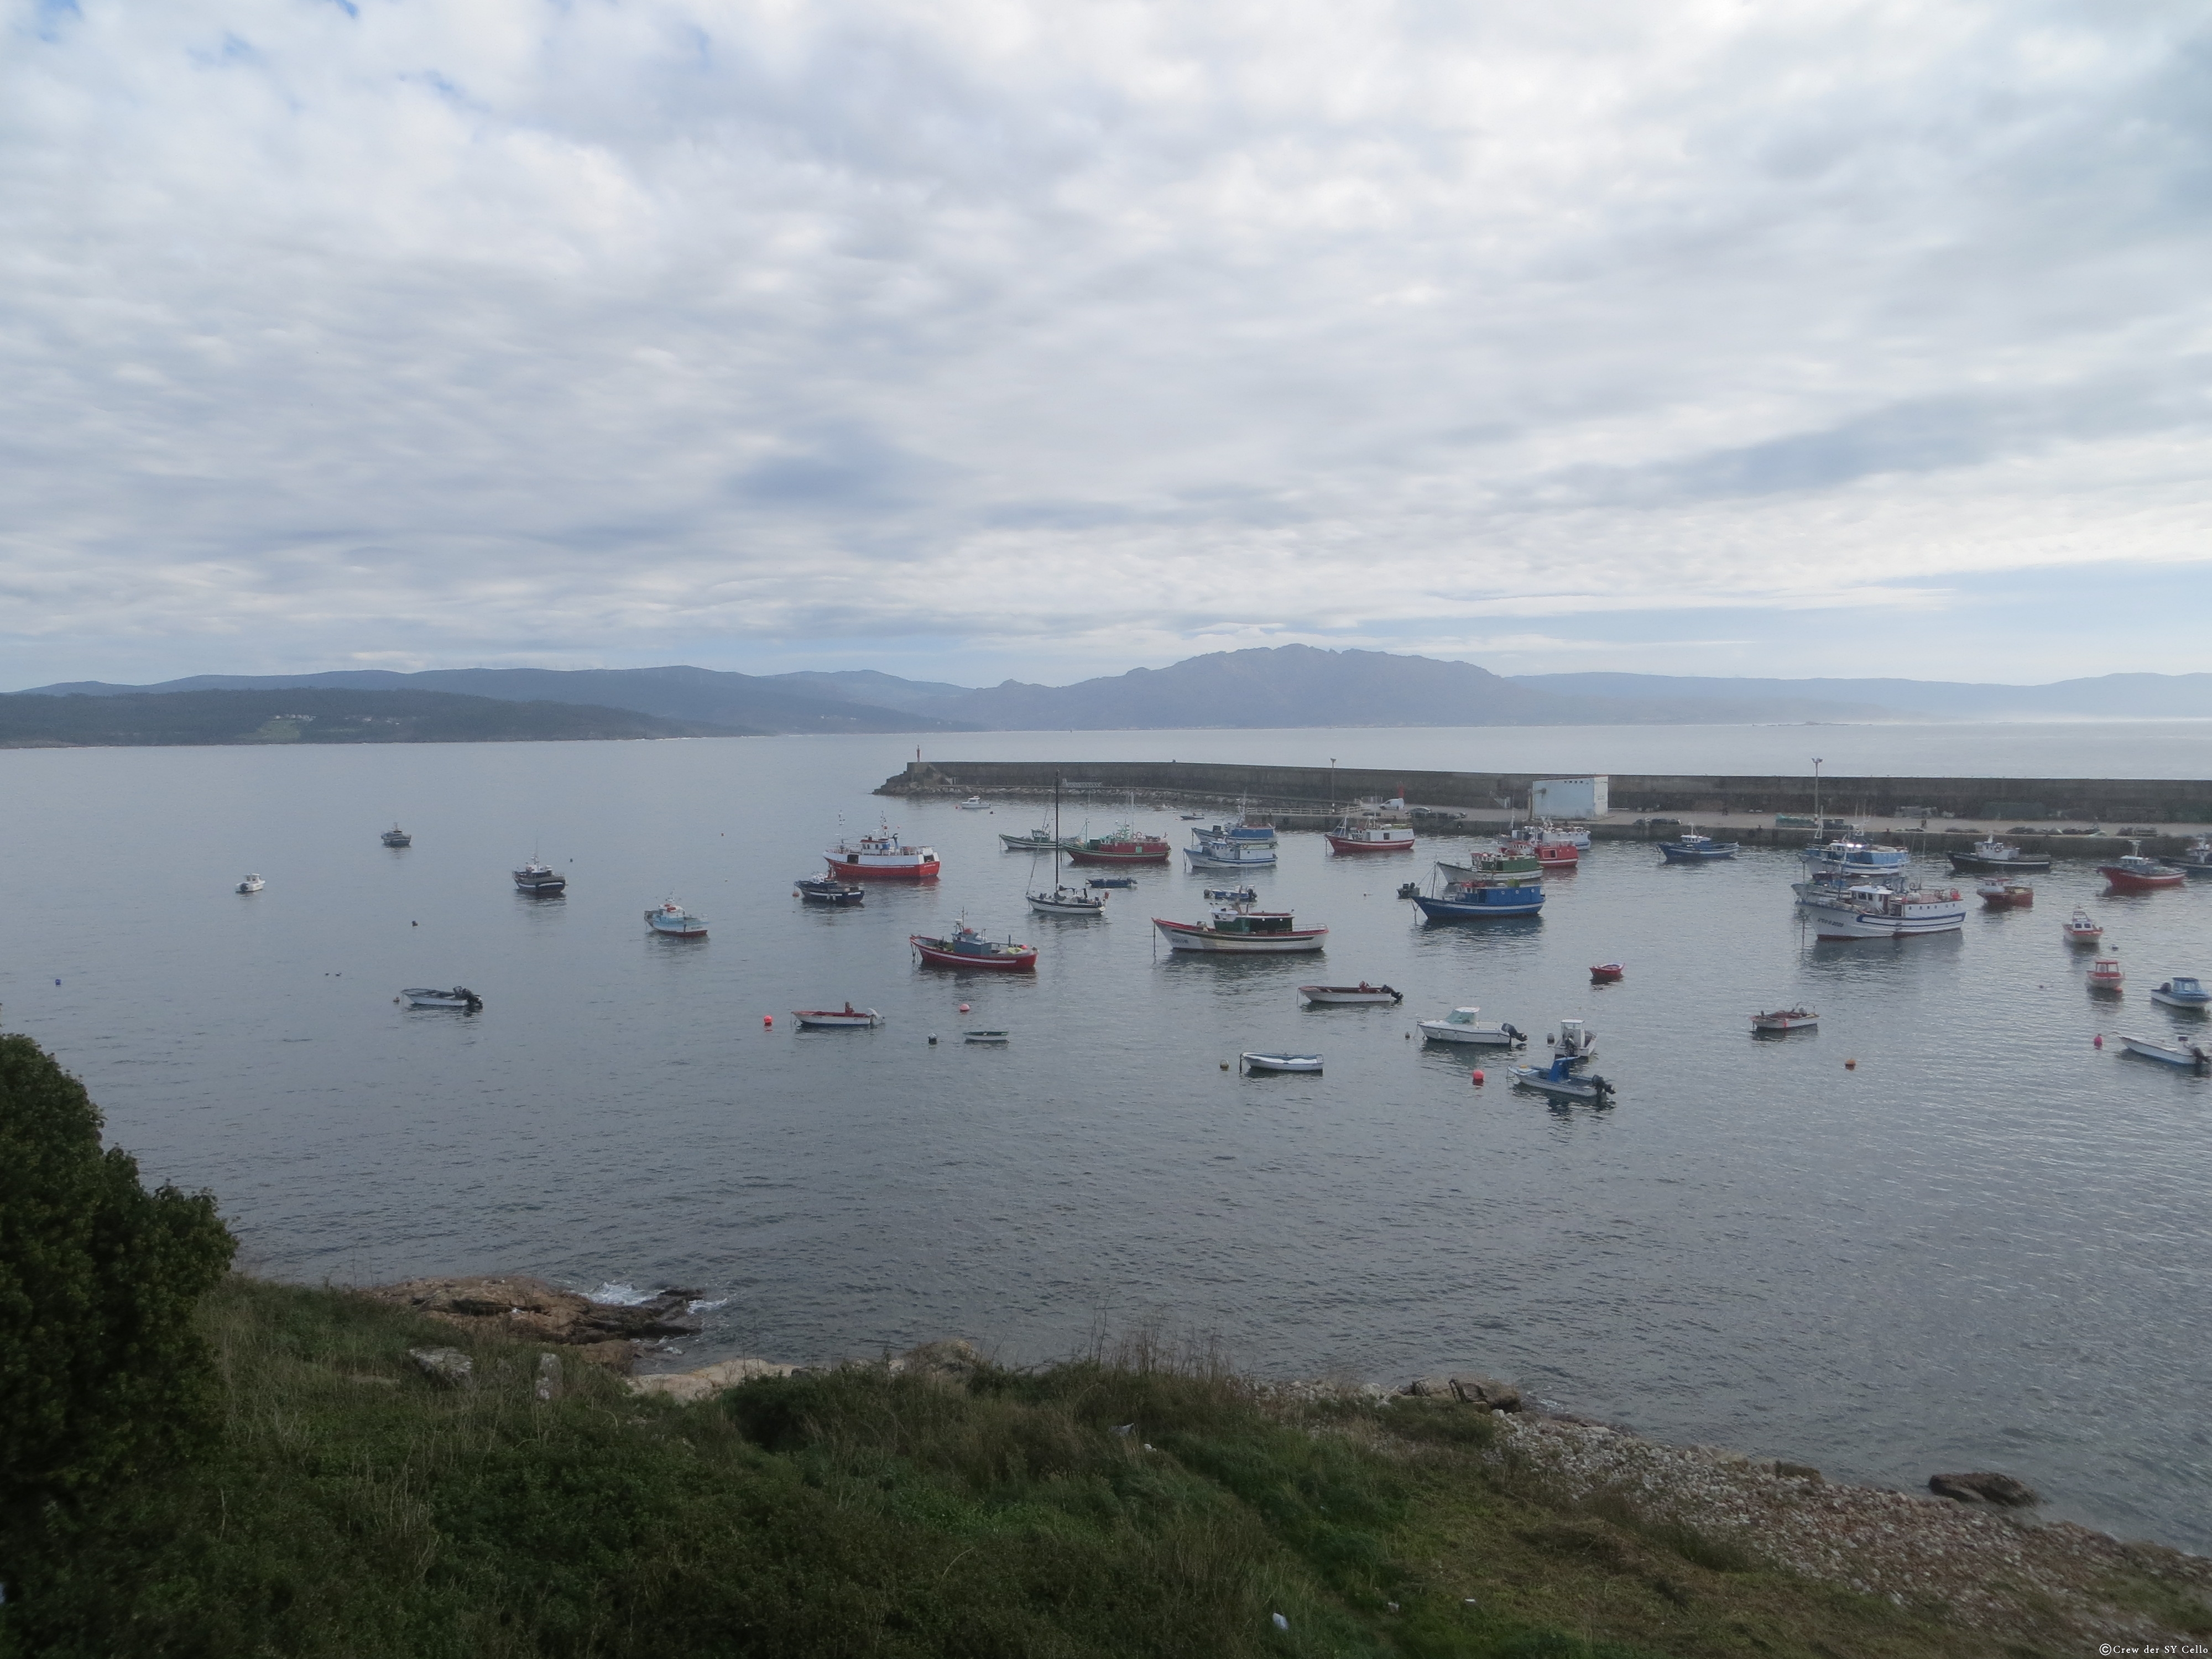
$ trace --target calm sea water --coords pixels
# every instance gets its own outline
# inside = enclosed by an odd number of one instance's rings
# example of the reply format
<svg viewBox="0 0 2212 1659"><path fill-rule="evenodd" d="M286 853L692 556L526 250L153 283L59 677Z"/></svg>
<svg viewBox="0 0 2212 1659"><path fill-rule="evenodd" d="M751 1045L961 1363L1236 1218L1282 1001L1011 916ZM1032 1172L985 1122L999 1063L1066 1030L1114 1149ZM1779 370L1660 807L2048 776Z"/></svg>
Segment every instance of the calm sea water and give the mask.
<svg viewBox="0 0 2212 1659"><path fill-rule="evenodd" d="M1242 963L1170 958L1146 919L1197 915L1201 878L1149 872L1096 924L1026 917L1030 860L996 844L1036 818L871 799L913 746L891 738L330 749L82 750L0 753L0 1024L36 1036L82 1075L150 1176L213 1188L261 1272L354 1283L449 1271L532 1270L576 1285L687 1284L727 1302L678 1364L732 1352L818 1358L964 1333L1022 1359L1069 1352L1097 1322L1153 1316L1219 1336L1255 1371L1384 1379L1459 1364L1516 1377L1558 1406L1905 1486L1942 1468L1997 1467L2031 1480L2066 1514L2129 1534L2212 1546L2203 1334L2212 1323L2212 1085L2092 1046L2094 1035L2183 1028L2144 993L2173 971L2212 974L2212 888L2111 899L2087 866L2039 878L2034 910L1972 916L1963 935L1897 945L1815 945L1795 920L1783 854L1686 871L1634 845L1601 845L1534 922L1425 929L1393 891L1426 857L1332 860L1317 836L1288 836L1267 894L1333 931L1326 957ZM1622 732L993 734L928 741L927 753L1271 759L1611 769L1780 768L1801 732ZM1619 1105L1559 1113L1407 1038L1413 1020L1467 1002L1537 1033L1566 1014L1589 1019ZM2008 754L1984 728L1852 728L1909 772L1959 770L2152 773L2151 750L2207 755L2202 728L2012 728ZM788 887L845 824L866 828L884 807L946 862L936 889L877 888L860 912L805 911ZM1042 945L1035 979L966 981L913 966L904 939L962 916ZM2093 1001L2057 929L2075 902L2102 916L2130 976L2117 1006ZM1403 1009L1300 1010L1296 984L1368 977L1406 991ZM1325 1076L1249 1080L1221 1068L1239 1049L1278 1044L1323 1052ZM787 1011L849 998L889 1016L873 1033L794 1036ZM477 1019L402 1011L398 987L461 981L487 999ZM506 872L536 849L573 875L565 899L521 898ZM650 936L641 910L672 895L711 921L704 943ZM1818 1033L1755 1042L1748 1011L1804 1001L1823 1014ZM1831 771L1877 769L1852 752L1823 727ZM1003 1051L954 1041L967 1025L1011 1029ZM1594 990L1588 965L1617 957L1628 979ZM404 853L376 842L395 817L416 835Z"/></svg>

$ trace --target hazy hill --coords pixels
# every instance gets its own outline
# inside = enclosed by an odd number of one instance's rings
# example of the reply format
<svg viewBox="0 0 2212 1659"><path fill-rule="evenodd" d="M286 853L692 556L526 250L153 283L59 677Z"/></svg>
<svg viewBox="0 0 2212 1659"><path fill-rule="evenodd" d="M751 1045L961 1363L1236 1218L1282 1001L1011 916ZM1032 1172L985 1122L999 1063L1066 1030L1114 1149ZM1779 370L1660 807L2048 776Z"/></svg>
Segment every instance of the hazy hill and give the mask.
<svg viewBox="0 0 2212 1659"><path fill-rule="evenodd" d="M2027 686L1887 678L1737 678L1683 677L1592 672L1511 677L1514 684L1535 690L1569 696L1714 700L1759 709L1759 719L1836 719L1926 718L1968 720L2087 717L2212 717L2212 672L2177 675L2123 673ZM1778 712L1791 703L1836 712L1805 714Z"/></svg>
<svg viewBox="0 0 2212 1659"><path fill-rule="evenodd" d="M568 740L752 734L619 709L566 702L510 701L427 691L295 688L249 690L221 690L113 696L0 695L0 747Z"/></svg>

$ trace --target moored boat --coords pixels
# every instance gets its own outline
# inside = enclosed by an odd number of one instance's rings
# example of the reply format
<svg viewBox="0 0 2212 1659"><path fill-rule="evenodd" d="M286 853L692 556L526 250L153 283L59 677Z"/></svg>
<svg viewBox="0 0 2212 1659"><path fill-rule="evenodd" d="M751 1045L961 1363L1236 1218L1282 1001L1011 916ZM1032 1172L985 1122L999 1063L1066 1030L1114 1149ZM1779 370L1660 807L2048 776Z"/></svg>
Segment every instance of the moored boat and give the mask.
<svg viewBox="0 0 2212 1659"><path fill-rule="evenodd" d="M2033 889L2031 884L2007 878L1992 877L1979 882L1976 888L1977 894L1988 908L2033 908Z"/></svg>
<svg viewBox="0 0 2212 1659"><path fill-rule="evenodd" d="M793 884L795 895L808 903L842 908L861 905L866 900L866 889L861 885L827 877L798 878Z"/></svg>
<svg viewBox="0 0 2212 1659"><path fill-rule="evenodd" d="M1586 1029L1580 1018L1563 1018L1559 1021L1559 1030L1555 1036L1547 1035L1547 1045L1553 1047L1556 1056L1573 1065L1580 1065L1594 1056L1595 1047L1595 1033Z"/></svg>
<svg viewBox="0 0 2212 1659"><path fill-rule="evenodd" d="M1192 870L1230 870L1273 867L1278 863L1278 853L1273 842L1241 841L1224 838L1199 841L1183 851Z"/></svg>
<svg viewBox="0 0 2212 1659"><path fill-rule="evenodd" d="M1557 1099L1596 1104L1607 1103L1614 1092L1613 1086L1601 1076L1577 1073L1573 1061L1564 1056L1555 1056L1547 1066L1507 1067L1516 1086L1528 1088Z"/></svg>
<svg viewBox="0 0 2212 1659"><path fill-rule="evenodd" d="M1869 875L1895 875L1904 872L1910 860L1906 849L1899 847L1867 844L1857 841L1838 839L1806 848L1801 856L1813 872L1860 878Z"/></svg>
<svg viewBox="0 0 2212 1659"><path fill-rule="evenodd" d="M1825 940L1904 938L1961 929L1968 906L1958 889L1895 889L1862 882L1840 887L1809 882L1795 884L1800 905L1814 925L1816 938Z"/></svg>
<svg viewBox="0 0 2212 1659"><path fill-rule="evenodd" d="M2131 854L2112 863L2098 866L2114 892L2138 892L2183 886L2189 878L2184 871L2167 867L2148 857Z"/></svg>
<svg viewBox="0 0 2212 1659"><path fill-rule="evenodd" d="M2016 846L1993 836L1976 842L1970 853L1953 853L1948 855L1954 873L2012 874L2048 872L2053 865L2049 855L2027 854Z"/></svg>
<svg viewBox="0 0 2212 1659"><path fill-rule="evenodd" d="M1619 983L1625 976L1625 967L1620 963L1608 963L1592 966L1589 970L1591 980L1594 984Z"/></svg>
<svg viewBox="0 0 2212 1659"><path fill-rule="evenodd" d="M1439 860L1437 867L1450 878L1439 891L1430 895L1414 894L1409 896L1427 919L1438 921L1534 915L1543 905L1542 867L1534 857L1507 858L1503 855L1479 860L1464 866Z"/></svg>
<svg viewBox="0 0 2212 1659"><path fill-rule="evenodd" d="M1040 915L1092 918L1103 916L1106 902L1104 893L1094 893L1085 889L1056 886L1048 891L1040 890L1027 894L1027 902L1032 912Z"/></svg>
<svg viewBox="0 0 2212 1659"><path fill-rule="evenodd" d="M1257 889L1247 886L1239 888L1218 889L1209 888L1202 890L1202 896L1209 901L1230 904L1257 902Z"/></svg>
<svg viewBox="0 0 2212 1659"><path fill-rule="evenodd" d="M483 1006L481 998L467 988L456 986L447 989L427 988L408 988L401 992L401 997L410 1008L460 1012L471 1014L481 1011Z"/></svg>
<svg viewBox="0 0 2212 1659"><path fill-rule="evenodd" d="M1327 839L1333 852L1340 854L1379 854L1410 851L1415 844L1415 835L1410 825L1384 821L1378 817L1368 817L1356 823L1348 817L1340 823L1337 830L1327 832Z"/></svg>
<svg viewBox="0 0 2212 1659"><path fill-rule="evenodd" d="M986 804L980 797L971 796L957 804L959 810L974 811L988 810Z"/></svg>
<svg viewBox="0 0 2212 1659"><path fill-rule="evenodd" d="M1246 1073L1273 1073L1318 1074L1324 1069L1320 1054L1250 1052L1240 1054L1240 1064Z"/></svg>
<svg viewBox="0 0 2212 1659"><path fill-rule="evenodd" d="M1500 842L1498 855L1507 858L1533 858L1542 870L1571 871L1579 867L1580 848L1570 840L1509 840Z"/></svg>
<svg viewBox="0 0 2212 1659"><path fill-rule="evenodd" d="M2153 1000L2166 1006L2186 1011L2203 1012L2212 1006L2212 991L2207 991L2196 977L2178 975L2155 987L2149 994Z"/></svg>
<svg viewBox="0 0 2212 1659"><path fill-rule="evenodd" d="M1402 994L1386 984L1374 986L1364 981L1356 986L1305 985L1297 988L1298 994L1310 1005L1363 1005L1396 1004L1402 1001Z"/></svg>
<svg viewBox="0 0 2212 1659"><path fill-rule="evenodd" d="M1813 1027L1818 1024L1818 1014L1802 1007L1754 1012L1749 1017L1754 1031L1762 1033L1787 1031Z"/></svg>
<svg viewBox="0 0 2212 1659"><path fill-rule="evenodd" d="M2179 1043L2156 1038L2146 1038L2123 1035L2118 1039L2130 1054L2177 1067L2187 1068L2200 1075L2212 1074L2212 1053L2198 1043Z"/></svg>
<svg viewBox="0 0 2212 1659"><path fill-rule="evenodd" d="M1692 832L1658 844L1666 862L1695 864L1733 859L1740 849L1740 843L1717 842L1701 834Z"/></svg>
<svg viewBox="0 0 2212 1659"><path fill-rule="evenodd" d="M393 848L404 848L411 846L411 834L404 830L395 822L392 829L381 834L380 838L382 845Z"/></svg>
<svg viewBox="0 0 2212 1659"><path fill-rule="evenodd" d="M1095 890L1123 890L1133 889L1136 884L1135 878L1127 876L1090 878L1085 884L1088 888Z"/></svg>
<svg viewBox="0 0 2212 1659"><path fill-rule="evenodd" d="M1487 1026L1479 1022L1480 1009L1473 1006L1454 1008L1444 1018L1418 1021L1418 1029L1425 1041L1476 1046L1514 1048L1526 1045L1528 1037L1508 1022Z"/></svg>
<svg viewBox="0 0 2212 1659"><path fill-rule="evenodd" d="M1126 826L1110 835L1081 841L1066 849L1071 863L1097 866L1133 865L1165 865L1169 860L1173 848L1162 837L1137 832L1131 827Z"/></svg>
<svg viewBox="0 0 2212 1659"><path fill-rule="evenodd" d="M1241 902L1215 908L1204 922L1183 922L1155 917L1152 923L1173 951L1198 953L1235 954L1272 954L1318 951L1324 948L1327 927L1297 927L1291 912L1258 910Z"/></svg>
<svg viewBox="0 0 2212 1659"><path fill-rule="evenodd" d="M1058 837L1048 827L1042 826L1021 835L1000 832L1000 836L1005 850L1045 853L1066 850L1078 844L1074 839Z"/></svg>
<svg viewBox="0 0 2212 1659"><path fill-rule="evenodd" d="M926 965L968 969L1005 971L1033 971L1039 954L1036 947L1011 941L991 941L963 922L947 937L909 936L909 945Z"/></svg>
<svg viewBox="0 0 2212 1659"><path fill-rule="evenodd" d="M963 1031L963 1040L968 1043L983 1046L1005 1046L1010 1042L1010 1032L1003 1029L979 1029Z"/></svg>
<svg viewBox="0 0 2212 1659"><path fill-rule="evenodd" d="M833 874L846 879L934 881L942 867L932 848L902 843L896 830L885 823L875 836L860 836L823 853Z"/></svg>
<svg viewBox="0 0 2212 1659"><path fill-rule="evenodd" d="M2093 991L2117 993L2123 988L2124 977L2122 963L2117 956L2100 956L2091 962L2087 972L2087 986Z"/></svg>
<svg viewBox="0 0 2212 1659"><path fill-rule="evenodd" d="M520 890L539 896L549 896L563 892L566 885L565 874L534 859L524 866L513 870L512 876L515 887Z"/></svg>
<svg viewBox="0 0 2212 1659"><path fill-rule="evenodd" d="M840 1010L793 1010L793 1016L801 1029L830 1030L872 1029L884 1024L883 1017L873 1008L857 1009L848 1000Z"/></svg>
<svg viewBox="0 0 2212 1659"><path fill-rule="evenodd" d="M2196 875L2212 875L2212 838L2200 836L2193 839L2184 853L2166 859L2161 861L2188 874Z"/></svg>
<svg viewBox="0 0 2212 1659"><path fill-rule="evenodd" d="M686 938L704 938L708 931L708 925L704 920L692 915L672 899L643 913L645 921L656 933L665 935Z"/></svg>
<svg viewBox="0 0 2212 1659"><path fill-rule="evenodd" d="M257 893L264 890L266 884L264 878L258 873L250 873L237 884L234 890L240 895Z"/></svg>
<svg viewBox="0 0 2212 1659"><path fill-rule="evenodd" d="M2062 933L2069 944L2094 945L2100 940L2105 929L2085 910L2076 907L2069 921L2062 925Z"/></svg>

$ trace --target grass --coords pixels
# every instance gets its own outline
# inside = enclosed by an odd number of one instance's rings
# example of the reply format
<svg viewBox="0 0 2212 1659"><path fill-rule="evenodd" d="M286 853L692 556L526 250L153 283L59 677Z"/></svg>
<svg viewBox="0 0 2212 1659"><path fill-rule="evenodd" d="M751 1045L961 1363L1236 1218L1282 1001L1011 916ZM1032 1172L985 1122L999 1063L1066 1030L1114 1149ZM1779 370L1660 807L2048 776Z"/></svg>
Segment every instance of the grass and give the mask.
<svg viewBox="0 0 2212 1659"><path fill-rule="evenodd" d="M1220 1368L1139 1345L1034 1372L991 1369L957 1384L860 1368L750 1384L697 1407L639 1398L570 1362L570 1389L549 1405L533 1399L535 1349L454 1333L365 1297L232 1279L203 1310L226 1378L226 1426L216 1454L82 1513L0 1518L0 1656L1073 1656L1411 1655L1421 1659L1639 1659L1643 1655L1925 1656L2007 1652L1976 1633L1765 1569L1733 1547L1645 1517L1621 1498L1555 1503L1523 1472L1488 1456L1489 1419L1443 1402L1270 1409ZM414 1374L404 1350L429 1340L472 1352L474 1385L446 1390Z"/></svg>

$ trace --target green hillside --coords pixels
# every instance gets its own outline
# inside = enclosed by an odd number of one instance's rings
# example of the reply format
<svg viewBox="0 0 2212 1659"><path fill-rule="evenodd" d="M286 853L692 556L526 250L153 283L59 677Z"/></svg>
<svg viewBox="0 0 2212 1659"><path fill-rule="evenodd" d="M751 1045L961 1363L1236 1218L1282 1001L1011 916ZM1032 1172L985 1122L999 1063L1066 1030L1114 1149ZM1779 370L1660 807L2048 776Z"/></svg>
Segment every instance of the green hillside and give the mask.
<svg viewBox="0 0 2212 1659"><path fill-rule="evenodd" d="M707 735L757 735L742 728L701 724L616 708L556 702L516 702L441 692L292 688L117 696L0 695L0 747L176 745L292 743L333 744L615 739Z"/></svg>

